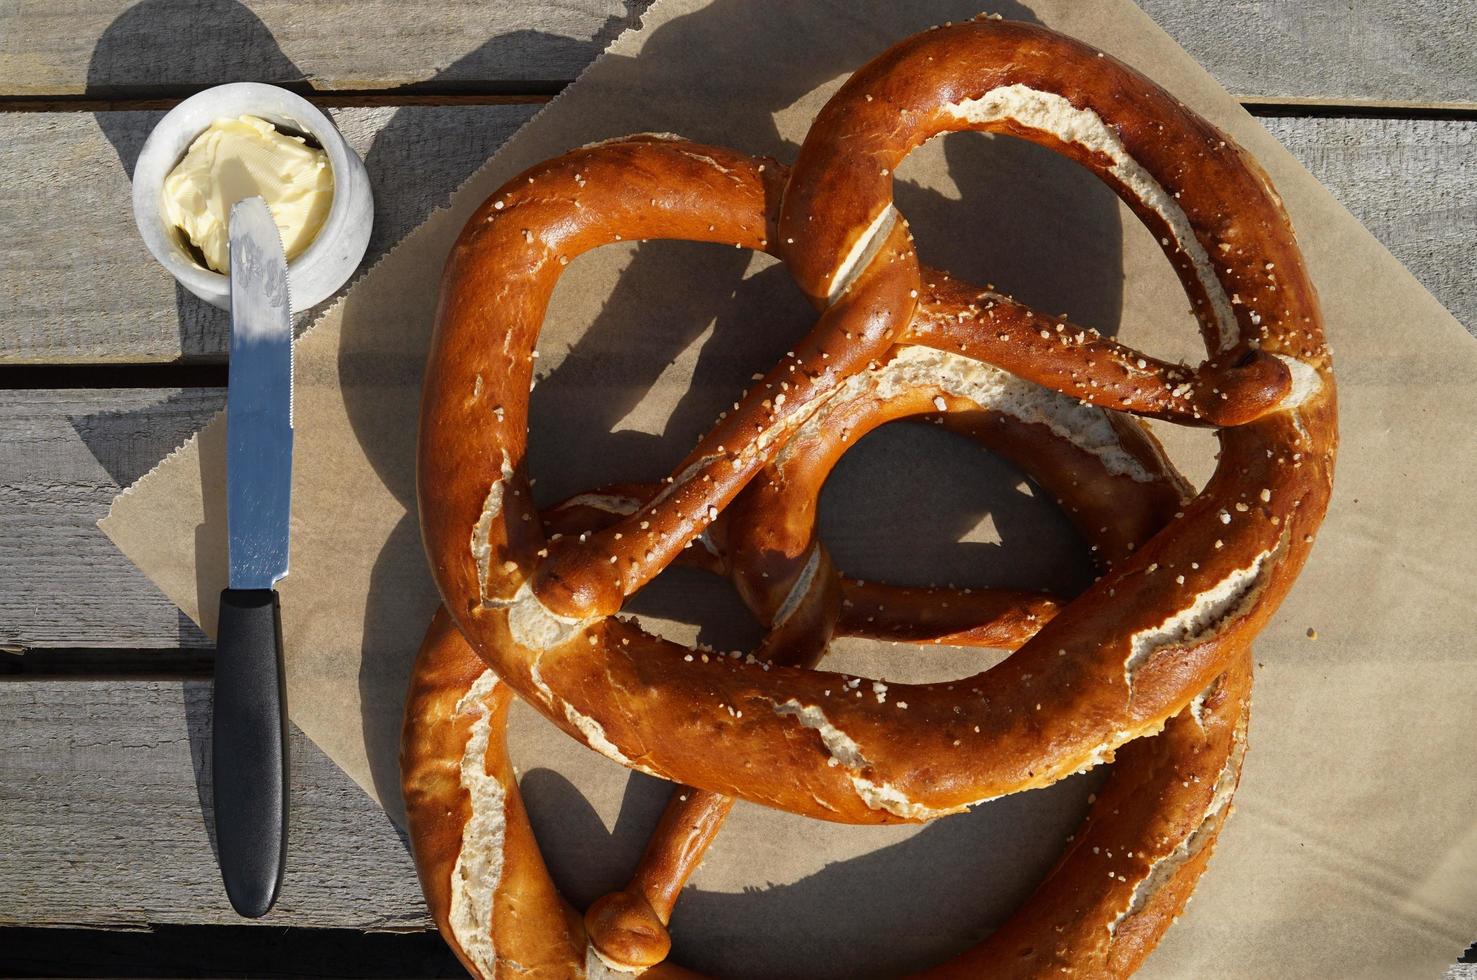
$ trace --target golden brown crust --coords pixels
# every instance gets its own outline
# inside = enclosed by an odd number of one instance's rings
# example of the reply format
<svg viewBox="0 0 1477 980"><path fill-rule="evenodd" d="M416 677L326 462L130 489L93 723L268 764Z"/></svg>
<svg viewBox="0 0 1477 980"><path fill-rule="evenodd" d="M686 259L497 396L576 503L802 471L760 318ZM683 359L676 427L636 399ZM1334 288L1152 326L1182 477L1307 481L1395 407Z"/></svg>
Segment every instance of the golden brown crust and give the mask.
<svg viewBox="0 0 1477 980"><path fill-rule="evenodd" d="M476 969L453 939L448 923L452 873L462 846L462 831L471 816L470 801L461 786L460 760L470 729L470 719L457 717L456 705L486 667L477 659L448 660L436 654L460 635L444 611L437 611L413 668L403 722L400 762L402 791L406 808L407 830L421 886L434 921L466 968L475 973Z"/></svg>
<svg viewBox="0 0 1477 980"><path fill-rule="evenodd" d="M1138 352L1060 317L1047 317L994 290L981 290L925 268L925 292L904 340L962 354L995 365L1021 377L1105 408L1192 425L1219 426L1242 424L1262 415L1286 396L1292 383L1288 367L1274 357L1259 350L1211 358L1196 371Z"/></svg>
<svg viewBox="0 0 1477 980"><path fill-rule="evenodd" d="M735 802L732 798L679 785L673 791L627 887L599 898L586 913L585 922L591 944L606 960L627 967L644 969L664 961L672 943L666 928L680 892L725 821Z"/></svg>
<svg viewBox="0 0 1477 980"><path fill-rule="evenodd" d="M1059 863L1026 903L985 941L940 965L917 975L932 980L986 976L1007 978L1124 977L1136 970L1182 910L1209 858L1239 777L1250 705L1251 657L1243 650L1195 709L1171 718L1162 734L1134 742L1120 750L1111 775Z"/></svg>
<svg viewBox="0 0 1477 980"><path fill-rule="evenodd" d="M444 938L472 975L496 975L465 950L450 920L458 859L469 843L463 838L474 811L463 781L464 756L477 713L463 703L470 689L489 669L470 649L444 609L437 611L413 667L402 738L401 777L412 851L429 909ZM585 942L578 915L562 900L548 875L521 800L506 753L492 744L482 760L485 772L503 786L515 788L503 801L500 838L471 845L498 851L502 867L484 930L494 936L491 963L518 963L517 976L568 978L568 962L583 957ZM483 701L492 743L500 744L512 693L505 685L496 685Z"/></svg>
<svg viewBox="0 0 1477 980"><path fill-rule="evenodd" d="M1249 701L1250 658L1243 654L1197 708L1172 719L1163 734L1133 743L1121 752L1111 776L1059 865L1021 909L985 942L920 975L927 977L1122 977L1137 968L1185 905L1230 808L1229 796L1239 775ZM491 929L498 964L513 961L519 969L483 971L467 956L448 924L449 878L456 856L437 862L438 844L453 842L460 851L464 829L447 794L426 791L407 796L414 854L431 911L445 938L474 976L583 977L590 956L580 922L556 894L523 811L502 737L509 689L501 685L493 694L493 735L485 758L488 772L496 773L519 817L508 825L517 831L501 841L506 881L497 889ZM722 799L704 793L705 800L683 814L691 826L673 824L671 808L654 834L638 878L643 894L663 894L664 914L646 918L663 956L669 944L663 926L688 868L721 824ZM473 683L440 685L484 668L440 613L414 668L417 691L439 690L460 700ZM436 722L407 714L407 734L428 746L439 746L442 769L461 758L464 744L427 734ZM674 965L648 960L656 968L641 974L652 979L696 976ZM603 913L622 917L610 930L631 937L634 917L619 905ZM435 786L439 781L406 768L405 785ZM654 852L686 850L680 861L652 860ZM422 698L418 708L433 711L432 701ZM589 915L598 921L602 913L598 902ZM416 758L430 761L429 749Z"/></svg>

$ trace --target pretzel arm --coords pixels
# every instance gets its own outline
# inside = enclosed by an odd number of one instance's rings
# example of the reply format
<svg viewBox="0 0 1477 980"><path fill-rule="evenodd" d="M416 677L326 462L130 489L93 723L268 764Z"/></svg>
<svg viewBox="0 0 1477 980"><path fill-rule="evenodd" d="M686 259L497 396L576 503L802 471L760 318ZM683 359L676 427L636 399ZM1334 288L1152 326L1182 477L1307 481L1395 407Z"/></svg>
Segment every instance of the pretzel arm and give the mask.
<svg viewBox="0 0 1477 980"><path fill-rule="evenodd" d="M625 888L599 898L585 914L585 927L592 947L606 963L619 970L643 970L666 960L672 942L667 928L677 898L732 810L733 797L688 786L674 787L646 849ZM942 590L908 588L841 579L843 596L837 629L840 634L906 642L1013 648L1028 639L1057 609L1057 601L1038 594L992 589L968 590L966 594L948 593L955 602L941 597Z"/></svg>
<svg viewBox="0 0 1477 980"><path fill-rule="evenodd" d="M1227 423L1244 424L1302 401L1298 377L1326 373L1315 299L1280 204L1264 173L1238 146L1144 76L1079 42L1032 25L979 19L920 34L892 47L853 75L818 115L791 173L780 216L781 252L807 296L822 295L844 266L839 257L850 254L894 208L892 186L898 166L914 148L941 134L966 130L1003 134L1036 143L1079 163L1110 187L1154 235L1181 281L1211 356L1205 367L1192 372L1203 418L1212 407ZM1092 376L1086 357L1053 339L1055 320L1037 324L1019 311L1022 329L1007 331L1024 342L1032 325L1052 368L1032 379L1085 398L1057 369L1069 365L1101 384L1119 378ZM1136 378L1111 406L1186 415L1151 390L1133 395ZM1129 351L1125 362L1135 370L1148 370L1149 358ZM1264 362L1269 355L1283 360L1286 374ZM1012 371L1024 360L1024 350L1009 356Z"/></svg>
<svg viewBox="0 0 1477 980"><path fill-rule="evenodd" d="M1212 691L1171 723L1165 736L1133 744L1089 820L1092 841L1106 840L1115 848L1125 834L1142 849L1133 881L1121 874L1111 889L1086 880L1102 871L1103 860L1080 845L1066 855L1054 886L1016 918L1010 931L939 968L941 975L973 976L1015 969L1021 976L1041 974L1041 965L1095 957L1116 962L1143 957L1179 910L1200 871L1224 816L1239 772L1250 672L1245 657L1231 673L1237 701ZM1151 482L1118 481L1099 461L1039 426L1016 423L976 410L944 416L961 433L1018 460L1071 513L1101 567L1130 553L1164 523L1189 490L1139 426L1129 423L1116 430L1119 441L1159 477ZM662 962L672 946L667 926L677 896L731 811L731 798L683 786L675 791L628 886L592 904L585 918L590 942L605 961L618 969L637 970ZM914 588L842 578L843 600L836 632L886 640L1013 648L1026 641L1053 617L1060 604L1045 595L997 590ZM785 539L773 537L774 518L813 514L823 480L841 454L838 432L859 436L893 418L905 416L939 395L927 386L881 399L871 397L850 391L796 438L782 459L747 489L733 515L748 522L738 534L737 562L781 569L751 546L756 532L772 547ZM1058 925L1064 887L1090 897L1068 907L1096 927L1077 929L1067 940L1040 934ZM1235 741L1205 747L1204 728L1227 703L1240 720ZM827 554L813 539L814 525L807 519L788 523L789 535L807 542L791 552ZM772 591L749 589L750 603L780 602L798 585L792 573ZM1040 955L1024 942L1020 936L1039 939Z"/></svg>
<svg viewBox="0 0 1477 980"><path fill-rule="evenodd" d="M401 776L411 846L422 888L437 926L469 973L484 980L563 980L609 976L587 939L581 917L559 893L549 874L524 805L506 745L507 718L513 694L472 650L444 609L437 610L413 666L402 737ZM644 974L650 980L700 980L699 975L665 962Z"/></svg>
<svg viewBox="0 0 1477 980"><path fill-rule="evenodd" d="M1063 601L1046 593L998 588L952 589L895 585L839 576L839 607L835 615L834 635L913 643L1014 650L1060 610ZM659 491L659 484L619 484L576 495L544 510L540 516L550 537L574 536L609 526L621 516L637 512L642 501ZM702 546L685 549L675 563L721 575L732 574L727 558L712 541L702 541ZM819 660L814 641L804 640L798 653L794 644L766 643L753 655L771 662L812 665ZM726 514L712 531L721 541L728 521ZM950 423L968 433L969 422ZM988 435L975 433L982 443Z"/></svg>
<svg viewBox="0 0 1477 980"><path fill-rule="evenodd" d="M477 977L505 976L507 963L543 976L583 956L579 919L555 889L540 856L527 815L516 795L506 791L515 785L508 760L476 754L478 743L491 750L504 727L513 692L496 679L465 642L444 610L437 611L416 660L405 710L401 771L411 845L431 913L463 965ZM468 849L464 839L490 831L493 836Z"/></svg>
<svg viewBox="0 0 1477 980"><path fill-rule="evenodd" d="M646 969L666 959L672 942L666 927L679 894L732 809L733 797L680 785L674 788L644 853L627 886L598 899L585 914L585 928L592 947L602 960L620 970ZM819 619L833 621L839 633L887 639L1012 648L1027 638L1059 607L1055 599L1038 594L996 589L977 589L943 598L941 590L899 587L842 578L827 566L820 574L839 583L837 608L826 607ZM543 524L551 536L580 536L638 511L643 503L660 491L660 484L615 485L572 497L542 512ZM770 634L756 655L763 659L814 666L832 632L802 611ZM727 563L705 538L701 547L685 548L677 562L722 574Z"/></svg>
<svg viewBox="0 0 1477 980"><path fill-rule="evenodd" d="M892 585L847 578L842 581L843 600L837 635L899 642L1014 650L1048 622L1061 607L1061 600L1043 593L1002 589L946 589Z"/></svg>
<svg viewBox="0 0 1477 980"><path fill-rule="evenodd" d="M672 944L667 926L679 894L721 828L736 801L731 797L686 786L675 787L632 877L625 888L598 898L586 912L585 925L593 950L609 965L622 971L644 971L666 960Z"/></svg>
<svg viewBox="0 0 1477 980"><path fill-rule="evenodd" d="M936 271L924 269L925 289L905 341L959 353L992 364L1027 380L1105 408L1196 426L1236 426L1260 417L1279 403L1291 389L1291 374L1287 366L1274 356L1256 349L1212 358L1194 369L1156 359L1060 317L1049 317L991 289L981 290Z"/></svg>
<svg viewBox="0 0 1477 980"><path fill-rule="evenodd" d="M551 543L566 538L580 539L614 526L623 518L636 513L662 490L662 484L614 484L595 491L578 494L542 511L540 515L544 529ZM677 554L673 564L700 569L719 575L727 575L727 564L711 539L717 529L709 528Z"/></svg>
<svg viewBox="0 0 1477 980"><path fill-rule="evenodd" d="M1184 908L1231 810L1245 752L1252 674L1251 654L1245 649L1232 659L1230 668L1156 736L1135 741L1118 752L1113 771L1057 865L1027 901L984 941L939 965L914 975L917 980L971 980L980 976L1008 980L1045 980L1063 975L1120 979L1134 973Z"/></svg>
<svg viewBox="0 0 1477 980"><path fill-rule="evenodd" d="M626 887L598 899L586 912L585 925L592 946L605 962L620 970L643 970L664 961L672 946L667 926L679 894L729 815L734 798L688 786L674 787L646 849ZM1058 601L1040 594L997 589L951 590L900 587L840 578L828 570L827 574L839 581L843 598L835 621L837 634L895 641L1013 649L1037 631L1057 611ZM813 666L825 646L809 640L798 647L775 645L771 652L781 658L800 656Z"/></svg>

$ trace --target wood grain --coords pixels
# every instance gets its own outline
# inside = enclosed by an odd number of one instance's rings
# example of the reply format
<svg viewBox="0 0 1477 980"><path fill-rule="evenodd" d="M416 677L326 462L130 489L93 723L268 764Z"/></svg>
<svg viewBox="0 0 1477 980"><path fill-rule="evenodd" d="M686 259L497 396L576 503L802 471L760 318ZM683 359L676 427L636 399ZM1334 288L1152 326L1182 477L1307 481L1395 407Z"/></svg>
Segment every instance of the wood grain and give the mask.
<svg viewBox="0 0 1477 980"><path fill-rule="evenodd" d="M1231 92L1242 99L1318 103L1477 106L1477 55L1470 26L1477 17L1477 0L1378 0L1352 3L1347 0L1194 0L1135 0L1148 13Z"/></svg>
<svg viewBox="0 0 1477 980"><path fill-rule="evenodd" d="M6 259L0 263L0 362L165 361L181 358L221 359L227 346L228 322L225 314L188 294L152 259L139 238L132 213L129 174L145 139L162 112L0 113L0 225L7 229ZM537 105L335 109L331 113L351 144L364 156L376 199L375 226L362 272L447 199L452 191L538 109Z"/></svg>
<svg viewBox="0 0 1477 980"><path fill-rule="evenodd" d="M9 0L0 6L0 96L88 95L134 96L186 90L240 78L300 84L318 91L429 87L442 91L517 89L522 82L573 79L621 30L635 23L651 0L535 0L523 4L376 0L304 4L285 0L146 0L135 5L128 0ZM1463 103L1477 102L1477 58L1473 58L1469 26L1477 16L1477 0L1371 0L1353 5L1345 0L1139 0L1139 4L1234 93L1257 100L1296 99L1329 102Z"/></svg>
<svg viewBox="0 0 1477 980"><path fill-rule="evenodd" d="M0 114L0 210L0 223L9 233L7 261L0 263L0 363L208 360L223 358L227 333L225 315L179 289L142 247L133 224L126 174L157 113ZM1293 117L1266 119L1265 124L1470 328L1477 328L1477 287L1471 282L1469 257L1477 239L1477 121ZM334 110L339 124L366 158L377 198L376 224L368 262L383 254L437 206L537 108L531 106L381 108Z"/></svg>
<svg viewBox="0 0 1477 980"><path fill-rule="evenodd" d="M210 780L208 742L210 690L209 682L35 682L0 684L0 716L7 720L0 742L0 876L0 923L141 928L154 923L240 924L220 886L209 823ZM429 924L409 854L383 812L296 728L292 740L292 828L282 898L262 924L404 930L426 928Z"/></svg>
<svg viewBox="0 0 1477 980"><path fill-rule="evenodd" d="M134 96L193 89L235 80L300 83L317 90L378 90L420 83L448 90L541 80L571 80L623 30L633 25L650 0L530 0L518 3L489 3L476 0L379 0L303 3L292 0L8 0L0 6L0 94L26 96L75 94Z"/></svg>
<svg viewBox="0 0 1477 980"><path fill-rule="evenodd" d="M1313 118L1264 118L1263 123L1469 330L1477 337L1477 284L1474 280L1472 255L1477 238L1477 121Z"/></svg>
<svg viewBox="0 0 1477 980"><path fill-rule="evenodd" d="M206 647L210 642L102 535L94 523L105 515L112 498L185 440L225 403L222 389L173 390L0 391L0 584L0 647Z"/></svg>

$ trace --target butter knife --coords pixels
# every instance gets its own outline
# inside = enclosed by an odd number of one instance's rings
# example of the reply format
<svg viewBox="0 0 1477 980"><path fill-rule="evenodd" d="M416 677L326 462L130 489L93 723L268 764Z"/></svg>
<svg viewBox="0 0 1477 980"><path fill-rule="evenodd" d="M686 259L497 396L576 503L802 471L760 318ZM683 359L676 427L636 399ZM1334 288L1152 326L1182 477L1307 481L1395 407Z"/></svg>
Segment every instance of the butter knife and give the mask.
<svg viewBox="0 0 1477 980"><path fill-rule="evenodd" d="M253 196L234 205L229 218L231 333L227 411L227 516L229 547L229 586L221 593L214 677L213 738L213 803L219 864L227 896L239 915L254 918L265 914L277 899L284 867L288 802L287 727L280 606L274 584L288 573L292 451L292 326L286 262L278 231L263 198Z"/></svg>

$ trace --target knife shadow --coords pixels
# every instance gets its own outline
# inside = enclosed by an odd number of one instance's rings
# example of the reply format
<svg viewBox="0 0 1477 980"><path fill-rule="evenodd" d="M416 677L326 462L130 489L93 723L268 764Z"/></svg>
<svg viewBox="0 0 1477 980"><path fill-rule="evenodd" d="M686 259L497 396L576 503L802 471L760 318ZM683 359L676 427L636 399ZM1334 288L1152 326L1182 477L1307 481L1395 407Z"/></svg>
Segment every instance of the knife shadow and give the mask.
<svg viewBox="0 0 1477 980"><path fill-rule="evenodd" d="M221 583L228 579L224 567L227 545L225 473L202 464L200 468L202 520L195 530L196 586L200 604L200 626L181 616L191 629L213 635L219 611L217 598ZM219 858L213 806L212 727L213 683L204 681L185 681L184 686L186 719L191 755L202 819L214 857ZM205 442L225 440L225 425L201 430L201 460L213 458ZM294 777L289 767L289 780Z"/></svg>
<svg viewBox="0 0 1477 980"><path fill-rule="evenodd" d="M186 729L198 803L212 856L218 865L219 856L213 807L213 767L211 751L213 684L207 680L188 680L182 682Z"/></svg>

